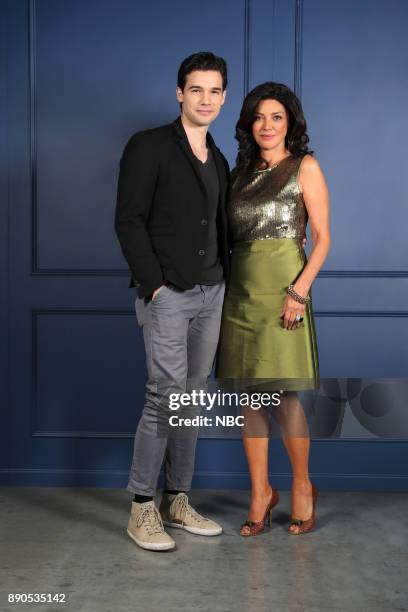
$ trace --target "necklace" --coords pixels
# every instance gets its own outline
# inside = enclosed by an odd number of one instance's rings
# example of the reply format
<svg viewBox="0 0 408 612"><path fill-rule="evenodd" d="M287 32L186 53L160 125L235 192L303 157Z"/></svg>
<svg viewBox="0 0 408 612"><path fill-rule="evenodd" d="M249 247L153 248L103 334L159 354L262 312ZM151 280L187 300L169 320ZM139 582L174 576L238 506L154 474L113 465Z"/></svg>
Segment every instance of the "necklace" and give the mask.
<svg viewBox="0 0 408 612"><path fill-rule="evenodd" d="M277 162L276 162L270 166L268 164L268 168L266 169L272 169L276 167L283 161L289 157L291 157L291 154L289 153L290 154L284 157L280 160Z"/></svg>
<svg viewBox="0 0 408 612"><path fill-rule="evenodd" d="M281 164L284 160L290 157L292 157L292 154L289 154L277 162L272 165L267 167L267 168L255 170L255 172L266 172L275 168Z"/></svg>

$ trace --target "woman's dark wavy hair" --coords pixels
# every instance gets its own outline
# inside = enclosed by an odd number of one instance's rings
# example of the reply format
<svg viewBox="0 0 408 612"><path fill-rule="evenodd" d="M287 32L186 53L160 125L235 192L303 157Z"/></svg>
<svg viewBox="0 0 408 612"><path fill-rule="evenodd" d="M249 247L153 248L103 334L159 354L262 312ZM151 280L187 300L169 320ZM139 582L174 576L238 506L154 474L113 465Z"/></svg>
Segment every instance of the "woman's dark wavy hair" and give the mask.
<svg viewBox="0 0 408 612"><path fill-rule="evenodd" d="M266 82L254 88L245 98L237 124L235 137L239 144L234 175L246 175L257 168L267 168L267 162L261 158L259 147L252 135L252 127L258 107L261 101L268 99L275 99L285 107L288 117L288 129L285 139L285 147L296 157L303 157L306 153L313 154L308 148L307 144L309 140L306 123L300 101L290 88L283 84L272 82Z"/></svg>

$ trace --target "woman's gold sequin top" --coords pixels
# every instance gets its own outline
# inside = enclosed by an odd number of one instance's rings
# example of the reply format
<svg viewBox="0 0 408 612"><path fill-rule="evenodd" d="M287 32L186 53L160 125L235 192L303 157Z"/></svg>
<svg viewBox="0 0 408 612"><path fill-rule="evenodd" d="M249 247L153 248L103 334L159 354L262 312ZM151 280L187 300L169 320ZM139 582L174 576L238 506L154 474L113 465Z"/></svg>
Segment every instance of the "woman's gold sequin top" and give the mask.
<svg viewBox="0 0 408 612"><path fill-rule="evenodd" d="M291 155L284 159L276 165L266 169L253 172L243 185L241 178L237 178L233 183L229 203L229 219L233 240L235 242L282 238L304 238L308 217L302 194L297 180L300 164L302 160Z"/></svg>

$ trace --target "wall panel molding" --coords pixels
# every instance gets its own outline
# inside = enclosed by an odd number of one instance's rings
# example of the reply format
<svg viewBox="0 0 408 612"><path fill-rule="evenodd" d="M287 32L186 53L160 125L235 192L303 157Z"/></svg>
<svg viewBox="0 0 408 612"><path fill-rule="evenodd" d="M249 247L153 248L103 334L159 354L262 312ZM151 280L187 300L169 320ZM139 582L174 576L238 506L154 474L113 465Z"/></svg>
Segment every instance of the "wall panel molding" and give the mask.
<svg viewBox="0 0 408 612"><path fill-rule="evenodd" d="M9 93L12 65L9 50L11 32L8 6L3 5L0 23L0 162L2 169L0 177L0 336L2 340L0 348L0 403L2 407L2 430L0 434L0 463L8 464L10 453L10 438L9 433L11 418L11 368L10 364L11 342L11 335L10 331L12 311L10 301L11 277L11 255L10 232L11 206L11 177L10 143L12 135L12 106Z"/></svg>
<svg viewBox="0 0 408 612"><path fill-rule="evenodd" d="M130 275L127 268L40 268L38 264L38 217L37 172L38 161L37 152L37 106L36 57L37 49L36 8L37 0L28 0L29 25L28 38L29 60L29 124L30 158L31 214L31 236L32 240L31 257L31 276L58 276L65 277L69 276L120 277ZM303 0L295 0L294 80L294 91L301 98L302 74L302 43L303 31L302 26ZM408 278L408 270L371 271L363 270L322 270L317 278ZM251 63L252 59L251 46L251 7L253 0L244 0L244 55L243 59L244 81L244 96L248 93L251 74Z"/></svg>
<svg viewBox="0 0 408 612"><path fill-rule="evenodd" d="M97 470L75 469L39 469L19 468L17 469L0 469L0 485L5 486L10 484L24 486L83 486L114 487L122 488L126 487L129 474L128 470L115 470L103 469ZM408 484L408 474L358 473L324 473L311 471L311 476L321 490L348 491L406 491ZM197 470L193 477L193 488L221 489L249 489L250 482L248 472L230 472ZM281 490L290 490L292 474L284 472L270 473L270 477ZM159 486L163 485L159 480Z"/></svg>
<svg viewBox="0 0 408 612"><path fill-rule="evenodd" d="M318 278L404 278L408 277L408 270L394 271L391 270L387 271L374 271L358 270L354 271L348 270L323 270L318 274Z"/></svg>
<svg viewBox="0 0 408 612"><path fill-rule="evenodd" d="M80 269L40 268L38 264L38 203L37 180L38 157L37 154L37 84L36 79L37 67L36 63L37 53L36 4L36 0L28 0L29 27L28 38L29 62L29 130L30 152L30 174L31 196L31 276L127 276L130 272L126 269Z"/></svg>
<svg viewBox="0 0 408 612"><path fill-rule="evenodd" d="M295 36L294 59L294 92L301 100L301 91L302 69L302 22L303 0L295 0L296 4L295 9Z"/></svg>
<svg viewBox="0 0 408 612"><path fill-rule="evenodd" d="M244 59L243 63L244 67L244 97L248 94L249 90L249 86L251 74L251 63L252 59L251 48L251 0L244 0Z"/></svg>
<svg viewBox="0 0 408 612"><path fill-rule="evenodd" d="M294 57L294 92L301 100L302 94L302 59L303 51L302 47L303 37L303 18L304 0L294 0L295 4L295 34ZM321 270L316 278L408 278L408 270L375 270L371 271L367 270Z"/></svg>
<svg viewBox="0 0 408 612"><path fill-rule="evenodd" d="M46 268L38 266L38 192L37 175L38 166L37 143L38 136L37 131L37 82L36 78L37 68L37 43L36 10L37 0L27 0L28 6L29 27L28 32L29 78L29 125L30 159L31 210L31 276L59 276L63 277L72 276L87 276L104 277L129 276L129 270L125 268ZM250 80L251 66L251 0L244 0L244 29L243 33L244 43L243 69L244 73L244 96L248 93Z"/></svg>
<svg viewBox="0 0 408 612"><path fill-rule="evenodd" d="M113 431L109 432L91 431L45 431L39 430L37 426L38 404L38 331L37 327L38 317L42 315L50 316L55 315L60 315L119 316L135 317L134 310L116 310L72 308L47 308L43 309L33 309L31 312L31 381L32 389L30 410L29 408L31 437L36 438L115 438L134 438L134 432L127 432Z"/></svg>
<svg viewBox="0 0 408 612"><path fill-rule="evenodd" d="M64 315L113 316L125 316L134 317L134 310L114 310L63 308L49 308L51 309L32 310L32 349L31 353L32 387L32 402L30 410L31 438L72 438L76 439L87 438L114 439L134 439L134 431L99 431L71 430L59 431L38 429L36 423L38 411L37 365L38 361L37 357L38 351L37 322L38 316L45 315ZM361 318L408 318L408 311L370 311L366 310L332 311L314 311L315 318L342 318L346 317ZM398 439L380 439L389 442L398 441ZM367 441L363 439L356 438L352 441ZM200 439L212 439L201 435Z"/></svg>

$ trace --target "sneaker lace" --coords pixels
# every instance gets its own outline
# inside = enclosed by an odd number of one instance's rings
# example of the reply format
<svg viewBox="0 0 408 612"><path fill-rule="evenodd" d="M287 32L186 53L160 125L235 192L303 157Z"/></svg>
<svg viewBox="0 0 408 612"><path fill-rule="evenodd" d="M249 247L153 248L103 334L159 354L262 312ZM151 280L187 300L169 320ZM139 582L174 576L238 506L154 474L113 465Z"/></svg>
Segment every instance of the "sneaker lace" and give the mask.
<svg viewBox="0 0 408 612"><path fill-rule="evenodd" d="M173 503L176 505L176 509L180 512L182 522L184 522L187 516L194 519L198 522L208 522L209 520L198 513L189 503L187 494L182 493L178 494Z"/></svg>
<svg viewBox="0 0 408 612"><path fill-rule="evenodd" d="M147 531L150 536L156 533L160 533L164 532L164 528L160 514L156 507L153 505L147 505L142 509L137 522L137 527L139 527L144 523Z"/></svg>

